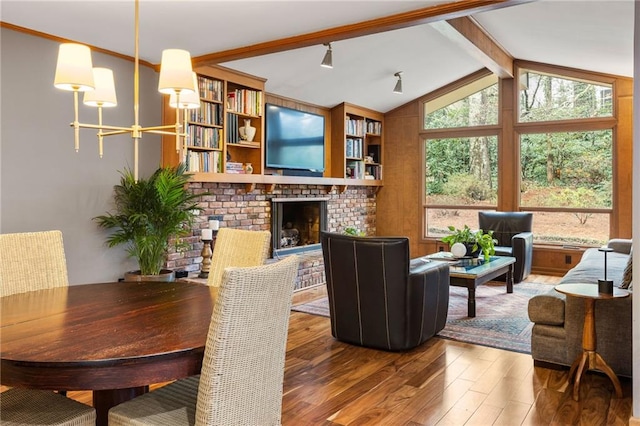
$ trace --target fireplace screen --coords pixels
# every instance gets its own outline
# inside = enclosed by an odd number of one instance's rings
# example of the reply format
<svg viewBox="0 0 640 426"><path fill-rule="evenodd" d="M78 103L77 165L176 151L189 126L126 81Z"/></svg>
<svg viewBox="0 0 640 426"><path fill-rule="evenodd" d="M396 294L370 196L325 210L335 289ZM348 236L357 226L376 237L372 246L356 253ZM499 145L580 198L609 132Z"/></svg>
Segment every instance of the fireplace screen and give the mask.
<svg viewBox="0 0 640 426"><path fill-rule="evenodd" d="M272 200L271 218L272 240L273 255L318 249L320 241L320 230L326 230L327 198L281 198Z"/></svg>

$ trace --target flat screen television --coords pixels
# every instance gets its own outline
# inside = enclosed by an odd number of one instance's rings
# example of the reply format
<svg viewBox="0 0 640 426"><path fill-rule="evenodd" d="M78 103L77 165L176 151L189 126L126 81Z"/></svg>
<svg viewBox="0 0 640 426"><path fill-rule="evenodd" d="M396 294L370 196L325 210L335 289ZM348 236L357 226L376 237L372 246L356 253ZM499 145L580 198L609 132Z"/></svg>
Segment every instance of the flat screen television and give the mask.
<svg viewBox="0 0 640 426"><path fill-rule="evenodd" d="M294 170L302 170L314 172L323 172L325 168L324 148L325 142L325 118L320 115L266 103L265 109L266 153L265 160L267 168Z"/></svg>

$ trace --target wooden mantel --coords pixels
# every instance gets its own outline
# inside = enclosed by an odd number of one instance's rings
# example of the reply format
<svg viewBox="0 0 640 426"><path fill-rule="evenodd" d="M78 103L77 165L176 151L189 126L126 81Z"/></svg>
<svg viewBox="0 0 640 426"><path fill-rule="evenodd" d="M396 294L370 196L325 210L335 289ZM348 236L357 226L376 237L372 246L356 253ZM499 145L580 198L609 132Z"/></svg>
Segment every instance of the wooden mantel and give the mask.
<svg viewBox="0 0 640 426"><path fill-rule="evenodd" d="M349 186L374 186L379 188L383 186L383 181L379 180L361 179L334 178L318 177L285 176L277 175L249 174L209 173L199 173L192 173L192 181L197 182L239 183L244 183L248 192L254 189L257 184L263 184L267 187L267 192L272 192L276 185L293 185L297 184L312 185L335 186L341 194Z"/></svg>

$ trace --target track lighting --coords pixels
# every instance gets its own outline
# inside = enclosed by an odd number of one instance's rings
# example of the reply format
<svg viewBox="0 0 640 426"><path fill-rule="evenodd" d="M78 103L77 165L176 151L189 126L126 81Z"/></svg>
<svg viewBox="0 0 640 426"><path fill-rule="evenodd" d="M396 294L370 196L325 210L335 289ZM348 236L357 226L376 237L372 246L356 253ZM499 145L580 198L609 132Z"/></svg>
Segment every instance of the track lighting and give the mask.
<svg viewBox="0 0 640 426"><path fill-rule="evenodd" d="M402 88L402 80L401 75L402 71L394 73L396 74L393 75L398 78L398 79L393 90L393 93L401 94L403 93Z"/></svg>
<svg viewBox="0 0 640 426"><path fill-rule="evenodd" d="M331 43L325 43L322 45L327 46L327 50L325 54L321 63L321 66L327 68L333 68L332 61L332 50Z"/></svg>

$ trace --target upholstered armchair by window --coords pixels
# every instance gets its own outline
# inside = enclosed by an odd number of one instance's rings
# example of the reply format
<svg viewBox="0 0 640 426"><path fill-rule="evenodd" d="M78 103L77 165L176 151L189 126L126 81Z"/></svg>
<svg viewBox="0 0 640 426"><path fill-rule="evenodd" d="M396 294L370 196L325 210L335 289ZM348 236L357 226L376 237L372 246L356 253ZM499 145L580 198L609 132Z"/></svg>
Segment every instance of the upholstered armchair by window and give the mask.
<svg viewBox="0 0 640 426"><path fill-rule="evenodd" d="M449 266L444 263L422 259L409 260L409 238L401 237L361 237L323 232L321 238L329 303L332 335L337 339L351 344L392 351L405 350L419 345L435 335L445 327L449 298Z"/></svg>
<svg viewBox="0 0 640 426"><path fill-rule="evenodd" d="M492 230L494 238L498 241L495 248L497 256L510 256L516 258L513 274L514 283L518 283L527 278L531 271L533 252L533 245L532 222L533 214L525 212L505 212L483 211L479 213L479 228L485 231Z"/></svg>

